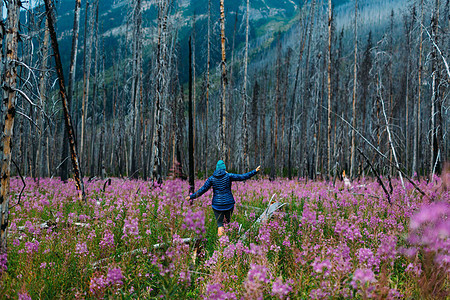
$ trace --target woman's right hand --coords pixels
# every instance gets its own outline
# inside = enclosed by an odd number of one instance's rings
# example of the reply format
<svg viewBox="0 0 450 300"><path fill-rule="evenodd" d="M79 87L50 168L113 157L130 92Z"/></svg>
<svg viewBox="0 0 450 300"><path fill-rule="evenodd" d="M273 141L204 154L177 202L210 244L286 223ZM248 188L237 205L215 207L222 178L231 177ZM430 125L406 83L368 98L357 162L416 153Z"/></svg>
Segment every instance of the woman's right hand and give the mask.
<svg viewBox="0 0 450 300"><path fill-rule="evenodd" d="M261 166L259 166L256 168L256 172L259 172L261 168Z"/></svg>

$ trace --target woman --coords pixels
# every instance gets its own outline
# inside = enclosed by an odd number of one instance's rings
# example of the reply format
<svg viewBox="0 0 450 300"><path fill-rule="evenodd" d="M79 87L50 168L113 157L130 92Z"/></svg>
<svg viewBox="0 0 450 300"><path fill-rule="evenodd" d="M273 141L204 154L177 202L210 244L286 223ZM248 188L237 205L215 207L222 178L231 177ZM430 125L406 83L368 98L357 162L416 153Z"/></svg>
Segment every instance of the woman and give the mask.
<svg viewBox="0 0 450 300"><path fill-rule="evenodd" d="M235 202L231 190L232 181L242 181L250 178L260 171L260 165L253 171L243 174L234 174L226 172L226 168L225 163L221 160L219 160L216 165L216 169L212 176L207 179L205 183L197 192L185 198L192 201L192 200L201 196L213 186L213 193L212 206L218 226L218 236L222 236L224 229L223 224L230 222L234 207Z"/></svg>

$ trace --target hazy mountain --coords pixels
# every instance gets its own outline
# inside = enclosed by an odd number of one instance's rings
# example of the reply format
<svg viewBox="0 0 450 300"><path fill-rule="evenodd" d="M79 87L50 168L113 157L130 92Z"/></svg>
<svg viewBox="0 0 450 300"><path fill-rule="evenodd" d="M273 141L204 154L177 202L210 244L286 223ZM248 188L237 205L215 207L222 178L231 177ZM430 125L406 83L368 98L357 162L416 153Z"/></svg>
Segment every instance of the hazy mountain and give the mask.
<svg viewBox="0 0 450 300"><path fill-rule="evenodd" d="M285 32L291 27L295 18L299 12L299 4L305 2L301 0L251 0L250 21L250 40L258 39L266 41L272 40L276 32ZM205 51L206 45L208 0L178 0L173 3L171 12L174 17L176 16L179 27L178 37L181 55L187 52L187 41L191 31L194 15L196 20L195 33L198 59L197 63L201 69L204 64L201 53ZM127 36L130 32L127 21L131 12L131 0L116 0L112 1L99 1L99 29L103 39L104 51L108 54L113 54L121 43L126 43ZM233 43L232 39L236 24L235 48L241 47L244 40L245 29L243 25L246 7L246 0L225 0L227 48L229 54ZM74 1L64 0L57 3L57 22L61 53L64 65L67 69L70 55L73 20ZM143 1L143 39L144 47L151 41L157 21L157 11L156 0ZM219 40L218 36L219 0L211 1L213 33L212 42L212 62L219 60ZM79 55L83 55L84 24L85 20L86 0L83 0L80 20ZM350 1L349 0L333 0L335 8ZM181 70L185 67L187 59L183 59L181 65ZM110 66L114 60L107 58L106 65ZM81 72L80 67L77 72Z"/></svg>

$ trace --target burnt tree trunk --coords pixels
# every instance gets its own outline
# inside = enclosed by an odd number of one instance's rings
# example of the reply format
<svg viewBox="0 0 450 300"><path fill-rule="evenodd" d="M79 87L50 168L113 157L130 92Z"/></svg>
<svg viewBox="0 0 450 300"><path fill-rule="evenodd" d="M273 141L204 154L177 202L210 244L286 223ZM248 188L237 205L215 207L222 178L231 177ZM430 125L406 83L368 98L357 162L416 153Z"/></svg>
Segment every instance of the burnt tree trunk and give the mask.
<svg viewBox="0 0 450 300"><path fill-rule="evenodd" d="M195 192L194 175L194 151L193 128L193 113L192 84L193 86L192 77L192 42L190 37L189 39L189 105L188 103L189 109L188 113L189 123L189 132L188 136L189 140L189 178L190 192L191 194Z"/></svg>
<svg viewBox="0 0 450 300"><path fill-rule="evenodd" d="M68 103L68 107L71 107L71 103L73 103L74 87L75 82L76 66L78 46L79 25L80 17L81 0L75 0L74 19L73 31L72 40L72 47L71 54L69 75L68 90L67 99ZM62 181L67 181L68 177L68 160L69 144L65 142L68 140L68 135L67 128L64 128L64 133L63 137L61 162L60 171L60 176Z"/></svg>
<svg viewBox="0 0 450 300"><path fill-rule="evenodd" d="M18 34L19 24L19 11L20 1L16 0L9 0L6 2L7 14L6 47L5 70L2 77L3 83L3 101L2 101L4 116L4 127L2 141L2 145L3 149L2 154L0 184L0 215L1 219L0 236L0 268L6 267L7 259L7 235L9 211L11 150L15 115L16 109L16 100L17 68L16 63L17 59L19 32ZM2 268L0 272L4 271Z"/></svg>
<svg viewBox="0 0 450 300"><path fill-rule="evenodd" d="M79 194L79 199L86 201L83 180L78 158L73 127L71 117L69 111L63 71L57 38L55 29L54 22L53 8L51 4L51 0L45 0L45 4L46 10L51 41L54 54L56 70L58 78L60 96L62 101L65 123L68 133L71 155L72 164L74 175L75 184Z"/></svg>

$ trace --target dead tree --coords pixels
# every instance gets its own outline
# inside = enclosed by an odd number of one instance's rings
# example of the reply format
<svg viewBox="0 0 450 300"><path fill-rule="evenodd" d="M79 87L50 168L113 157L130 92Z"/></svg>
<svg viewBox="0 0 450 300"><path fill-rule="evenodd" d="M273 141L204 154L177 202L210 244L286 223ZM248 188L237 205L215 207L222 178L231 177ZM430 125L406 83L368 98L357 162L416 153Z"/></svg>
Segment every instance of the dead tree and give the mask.
<svg viewBox="0 0 450 300"><path fill-rule="evenodd" d="M44 35L44 39L42 49L42 58L40 79L39 85L40 103L41 111L37 114L36 118L36 123L39 124L38 137L38 142L36 154L35 174L38 179L41 177L42 161L42 138L44 131L44 116L43 111L46 100L46 73L48 57L48 45L49 41L48 20L46 20L45 24Z"/></svg>
<svg viewBox="0 0 450 300"><path fill-rule="evenodd" d="M419 176L418 167L418 154L420 142L421 112L421 103L422 81L422 73L423 69L422 64L423 40L423 26L420 26L419 46L418 71L418 82L417 99L415 105L414 114L414 118L416 123L414 135L413 153L412 174L417 173ZM424 13L424 9L423 0L421 0L421 19L420 23L423 24Z"/></svg>
<svg viewBox="0 0 450 300"><path fill-rule="evenodd" d="M437 52L434 46L431 55L431 61L432 65L431 68L432 82L431 86L432 90L431 95L431 127L430 134L431 132L430 143L430 155L429 172L430 180L432 180L436 167L438 164L438 158L439 142L437 133L436 118L436 105L439 101L439 89L437 85L439 84L439 70L437 62ZM435 7L433 11L433 15L431 21L432 32L431 37L433 41L437 40L438 33L439 19L439 10L440 2L439 0L435 0Z"/></svg>
<svg viewBox="0 0 450 300"><path fill-rule="evenodd" d="M204 144L205 142L204 149L204 163L205 177L209 176L208 175L208 118L209 100L210 78L210 61L211 39L211 0L208 0L208 16L207 43L207 53L206 76L206 80L205 113L205 139Z"/></svg>
<svg viewBox="0 0 450 300"><path fill-rule="evenodd" d="M357 31L358 25L357 21L358 15L358 2L359 1L355 0L355 5L354 38L354 65L353 72L354 76L353 81L353 85L352 108L352 124L353 128L356 128L356 100L357 94L356 96L357 84L357 60L358 42ZM352 179L355 175L355 152L356 136L355 131L356 130L352 129L351 140L351 155L350 176Z"/></svg>
<svg viewBox="0 0 450 300"><path fill-rule="evenodd" d="M297 106L297 101L296 101L300 72L301 68L301 64L307 37L308 27L309 22L307 22L301 39L300 46L299 56L298 60L296 73L291 101L291 107L289 119L289 123L288 144L288 175L289 179L292 179L292 160L291 156L294 137L294 123L296 114ZM303 19L302 14L300 16L300 25ZM306 0L305 0L302 7L306 4Z"/></svg>
<svg viewBox="0 0 450 300"><path fill-rule="evenodd" d="M247 0L246 17L246 33L244 61L244 74L243 83L242 98L244 111L243 112L243 147L244 165L243 169L246 170L249 168L248 139L248 126L247 122L248 116L248 108L247 85L248 61L249 25L249 17L250 7L249 0Z"/></svg>
<svg viewBox="0 0 450 300"><path fill-rule="evenodd" d="M2 110L4 113L4 124L2 140L2 158L1 167L0 190L0 215L1 219L0 236L0 260L6 264L7 246L7 235L9 211L10 191L10 177L11 151L14 123L16 108L17 62L17 58L19 35L19 13L20 1L16 0L9 0L6 2L7 14L7 24L5 45L6 46L5 69L2 78L3 99L2 104ZM0 269L0 272L4 271Z"/></svg>
<svg viewBox="0 0 450 300"><path fill-rule="evenodd" d="M135 0L133 4L133 23L132 46L132 78L131 91L132 97L131 102L133 106L132 112L133 126L133 130L130 135L131 143L130 153L131 167L131 173L133 177L138 178L137 159L140 142L138 139L140 139L140 131L143 128L138 128L138 118L140 111L140 93L142 66L141 57L142 39L141 34L142 12L142 7L141 0Z"/></svg>
<svg viewBox="0 0 450 300"><path fill-rule="evenodd" d="M162 133L163 135L162 128L163 127L162 120L162 108L167 86L168 82L167 69L168 54L167 47L167 21L169 5L165 0L160 0L158 3L158 38L157 45L156 66L155 70L156 74L155 79L156 77L155 103L153 121L153 134L150 170L152 170L153 176L159 184L162 182Z"/></svg>
<svg viewBox="0 0 450 300"><path fill-rule="evenodd" d="M195 192L194 175L194 138L193 129L194 131L193 124L193 101L192 96L193 88L192 89L193 82L192 73L193 69L192 64L192 41L190 36L189 41L189 99L188 108L189 130L188 136L189 140L189 178L190 192L191 194Z"/></svg>
<svg viewBox="0 0 450 300"><path fill-rule="evenodd" d="M55 22L51 0L45 0L45 6L47 15L48 25L55 60L55 65L58 78L60 96L62 101L65 123L68 133L71 155L72 164L74 175L75 184L79 194L79 199L86 201L82 174L79 163L76 146L74 132L71 117L69 111L63 71L55 27L54 22Z"/></svg>
<svg viewBox="0 0 450 300"><path fill-rule="evenodd" d="M328 41L327 64L327 90L328 106L327 121L328 125L327 138L327 167L328 177L331 178L331 100L332 96L331 91L331 53L332 31L332 5L331 0L328 0Z"/></svg>
<svg viewBox="0 0 450 300"><path fill-rule="evenodd" d="M98 5L98 0L94 0L94 4L89 13L89 26L87 20L87 14L89 3L87 0L86 5L86 11L85 34L84 61L83 80L83 95L82 100L81 123L80 152L80 158L83 160L85 156L84 154L85 136L85 130L87 114L87 107L89 100L90 75L91 69L91 58L92 54L94 29L95 12ZM88 37L85 36L89 33Z"/></svg>
<svg viewBox="0 0 450 300"><path fill-rule="evenodd" d="M225 32L225 19L224 4L224 0L220 0L220 21L221 43L221 57L222 75L221 77L222 93L219 104L220 108L219 135L220 135L219 144L219 152L222 159L225 159L227 153L225 135L227 122L226 119L227 112L226 114L226 103L227 75L226 63Z"/></svg>
<svg viewBox="0 0 450 300"><path fill-rule="evenodd" d="M81 0L75 0L74 19L73 31L72 38L72 48L71 53L69 74L68 91L67 98L68 102L69 109L74 102L73 100L75 79L77 60L78 44L79 26L80 16ZM60 176L62 181L66 181L68 177L68 166L67 159L68 157L69 145L65 143L68 139L68 133L65 127L63 137L61 163L60 172Z"/></svg>

